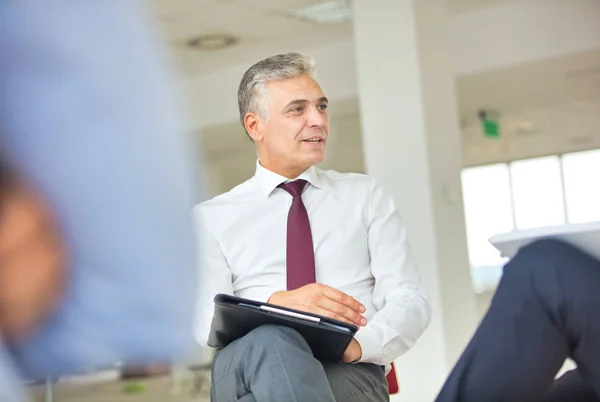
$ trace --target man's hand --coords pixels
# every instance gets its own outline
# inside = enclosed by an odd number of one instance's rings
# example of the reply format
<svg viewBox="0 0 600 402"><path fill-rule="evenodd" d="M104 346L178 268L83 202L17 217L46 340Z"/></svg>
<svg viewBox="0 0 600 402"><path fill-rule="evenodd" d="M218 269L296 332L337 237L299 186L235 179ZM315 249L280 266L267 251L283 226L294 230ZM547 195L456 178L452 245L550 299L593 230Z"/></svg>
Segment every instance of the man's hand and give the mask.
<svg viewBox="0 0 600 402"><path fill-rule="evenodd" d="M315 283L307 285L296 290L276 292L269 298L268 303L316 314L335 319L359 326L365 326L368 322L362 315L366 310L362 304L350 296L326 285Z"/></svg>
<svg viewBox="0 0 600 402"><path fill-rule="evenodd" d="M345 363L350 363L354 362L358 360L362 357L362 350L360 345L357 340L353 338L343 355L342 360Z"/></svg>
<svg viewBox="0 0 600 402"><path fill-rule="evenodd" d="M57 305L63 289L65 274L65 249L56 225L50 212L43 201L31 190L17 184L10 186L2 197L0 205L0 333L10 341L16 341L31 332L40 321Z"/></svg>

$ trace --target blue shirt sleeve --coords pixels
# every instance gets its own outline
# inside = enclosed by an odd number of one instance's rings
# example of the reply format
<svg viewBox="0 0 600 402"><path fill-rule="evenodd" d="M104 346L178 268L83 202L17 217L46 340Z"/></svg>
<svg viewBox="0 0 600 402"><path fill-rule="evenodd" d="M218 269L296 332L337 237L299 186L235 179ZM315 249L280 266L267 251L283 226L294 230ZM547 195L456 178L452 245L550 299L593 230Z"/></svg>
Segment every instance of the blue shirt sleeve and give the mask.
<svg viewBox="0 0 600 402"><path fill-rule="evenodd" d="M193 323L197 284L192 206L200 201L194 165L193 145L180 125L174 89L149 22L137 2L129 0L6 0L0 7L0 147L19 172L43 193L57 212L70 249L70 279L66 301L57 313L44 324L38 333L15 348L14 355L24 375L31 378L92 370L119 362L168 362L183 356L193 344Z"/></svg>

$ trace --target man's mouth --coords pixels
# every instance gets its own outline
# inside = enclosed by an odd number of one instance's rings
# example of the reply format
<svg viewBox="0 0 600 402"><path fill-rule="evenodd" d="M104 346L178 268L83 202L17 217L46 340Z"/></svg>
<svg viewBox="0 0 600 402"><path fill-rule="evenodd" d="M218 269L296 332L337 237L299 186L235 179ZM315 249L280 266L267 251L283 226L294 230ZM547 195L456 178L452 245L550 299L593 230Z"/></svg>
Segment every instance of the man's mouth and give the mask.
<svg viewBox="0 0 600 402"><path fill-rule="evenodd" d="M324 141L324 139L319 137L313 137L315 138L311 138L303 140L303 142L315 143L319 143Z"/></svg>

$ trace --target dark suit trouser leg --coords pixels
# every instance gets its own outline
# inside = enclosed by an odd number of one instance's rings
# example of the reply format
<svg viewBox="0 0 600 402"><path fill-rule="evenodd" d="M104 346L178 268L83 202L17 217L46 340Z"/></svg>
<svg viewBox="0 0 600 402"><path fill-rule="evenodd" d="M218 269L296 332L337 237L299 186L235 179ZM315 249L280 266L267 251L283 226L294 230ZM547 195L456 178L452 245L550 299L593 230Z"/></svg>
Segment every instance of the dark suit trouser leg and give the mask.
<svg viewBox="0 0 600 402"><path fill-rule="evenodd" d="M438 402L535 401L547 394L555 376L566 358L570 356L577 364L582 377L596 395L600 395L600 262L572 247L556 240L541 240L522 249L507 265L489 310L449 377L438 397Z"/></svg>
<svg viewBox="0 0 600 402"><path fill-rule="evenodd" d="M591 384L584 380L579 370L575 369L564 373L561 377L554 381L546 395L541 400L541 402L600 402L600 398L597 397Z"/></svg>

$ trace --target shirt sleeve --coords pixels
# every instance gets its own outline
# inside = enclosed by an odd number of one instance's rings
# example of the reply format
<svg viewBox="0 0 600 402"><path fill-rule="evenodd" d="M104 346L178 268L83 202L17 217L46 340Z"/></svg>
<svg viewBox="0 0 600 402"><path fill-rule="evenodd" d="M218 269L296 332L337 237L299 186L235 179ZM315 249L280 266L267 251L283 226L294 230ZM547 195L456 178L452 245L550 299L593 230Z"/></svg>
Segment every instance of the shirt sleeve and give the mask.
<svg viewBox="0 0 600 402"><path fill-rule="evenodd" d="M373 303L377 311L367 325L359 330L355 337L363 349L360 361L383 365L388 364L410 349L428 326L431 314L430 306L420 281L420 274L414 260L407 239L407 235L400 215L390 194L385 191L376 181L369 197L367 217L369 223L368 230L368 243L371 260L371 268L375 281L373 293Z"/></svg>
<svg viewBox="0 0 600 402"><path fill-rule="evenodd" d="M202 346L207 346L208 339L212 320L214 312L214 296L220 293L233 295L233 291L232 272L223 253L218 241L210 230L205 208L202 204L195 208L194 212L200 246L197 248L200 254L198 260L199 260L200 296L197 308L197 316L195 333L197 342Z"/></svg>

